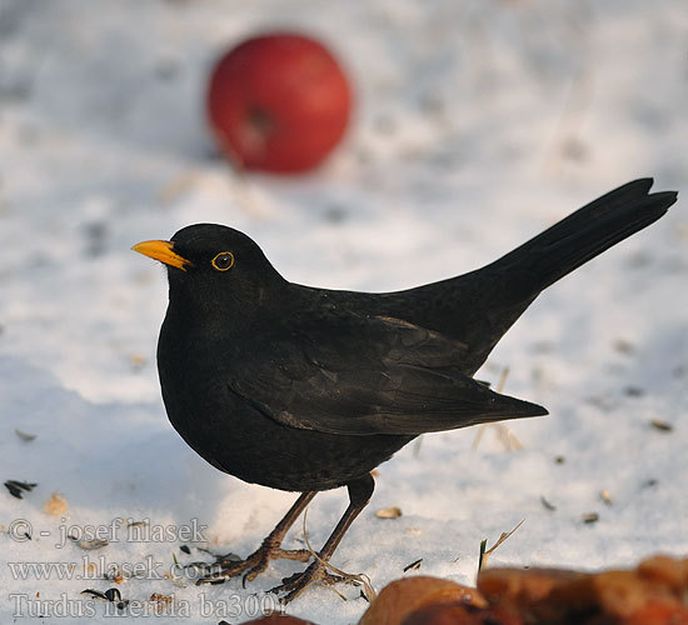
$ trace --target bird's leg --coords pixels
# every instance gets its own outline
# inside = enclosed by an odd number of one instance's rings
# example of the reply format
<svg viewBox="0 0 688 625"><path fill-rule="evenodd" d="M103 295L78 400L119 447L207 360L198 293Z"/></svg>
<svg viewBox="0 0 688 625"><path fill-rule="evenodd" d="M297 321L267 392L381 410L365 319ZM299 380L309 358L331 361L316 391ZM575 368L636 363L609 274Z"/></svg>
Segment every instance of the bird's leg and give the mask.
<svg viewBox="0 0 688 625"><path fill-rule="evenodd" d="M286 604L292 600L311 584L316 583L330 584L345 581L351 581L350 579L341 575L333 575L327 571L327 563L346 532L352 523L369 501L374 489L374 480L370 474L347 483L350 501L349 505L333 531L318 554L316 559L302 572L283 579L281 584L270 590L270 592L285 593L280 602Z"/></svg>
<svg viewBox="0 0 688 625"><path fill-rule="evenodd" d="M244 573L242 581L243 585L254 579L265 570L272 559L288 559L306 562L312 554L307 549L295 550L286 550L281 548L282 541L288 531L316 494L316 490L302 493L287 513L266 538L255 552L243 560L238 560L225 556L218 556L215 563L210 566L210 573L198 580L196 584L217 584Z"/></svg>

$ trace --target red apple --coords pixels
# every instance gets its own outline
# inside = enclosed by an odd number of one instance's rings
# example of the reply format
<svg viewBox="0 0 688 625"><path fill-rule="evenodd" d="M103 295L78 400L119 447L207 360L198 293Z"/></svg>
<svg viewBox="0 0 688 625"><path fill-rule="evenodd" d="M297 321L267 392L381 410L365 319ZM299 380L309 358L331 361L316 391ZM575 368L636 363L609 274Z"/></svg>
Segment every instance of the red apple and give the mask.
<svg viewBox="0 0 688 625"><path fill-rule="evenodd" d="M277 32L249 38L222 56L212 71L207 97L207 111L212 130L221 149L235 164L243 168L285 173L306 171L320 164L342 138L349 119L352 103L352 92L345 74L332 54L319 41L297 34Z"/></svg>

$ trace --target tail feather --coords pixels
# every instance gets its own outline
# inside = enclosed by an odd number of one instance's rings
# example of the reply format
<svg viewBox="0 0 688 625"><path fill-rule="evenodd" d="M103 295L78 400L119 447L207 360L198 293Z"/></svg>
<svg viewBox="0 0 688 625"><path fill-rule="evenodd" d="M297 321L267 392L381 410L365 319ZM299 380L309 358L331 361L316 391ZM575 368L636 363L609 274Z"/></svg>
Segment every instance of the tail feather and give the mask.
<svg viewBox="0 0 688 625"><path fill-rule="evenodd" d="M489 265L457 277L390 295L398 309L386 307L384 311L440 332L465 344L468 350L465 356L464 373L473 374L481 366L497 342L543 290L601 253L659 219L677 199L677 192L649 193L653 183L652 178L644 178L623 185L588 204ZM440 307L415 308L412 304L422 292L424 300L442 302Z"/></svg>
<svg viewBox="0 0 688 625"><path fill-rule="evenodd" d="M654 181L648 178L631 182L595 200L489 265L458 279L456 292L461 301L468 301L471 305L454 318L461 322L449 321L441 329L472 347L466 359L466 371L471 373L476 371L501 337L542 291L566 275L611 247L659 219L677 199L677 192L648 193ZM492 288L484 288L487 281Z"/></svg>
<svg viewBox="0 0 688 625"><path fill-rule="evenodd" d="M533 296L609 248L648 226L664 215L677 198L677 193L672 191L648 194L653 182L650 177L631 182L598 198L491 264L488 269L501 270L511 267L526 270L537 280L528 287L533 291L528 295Z"/></svg>

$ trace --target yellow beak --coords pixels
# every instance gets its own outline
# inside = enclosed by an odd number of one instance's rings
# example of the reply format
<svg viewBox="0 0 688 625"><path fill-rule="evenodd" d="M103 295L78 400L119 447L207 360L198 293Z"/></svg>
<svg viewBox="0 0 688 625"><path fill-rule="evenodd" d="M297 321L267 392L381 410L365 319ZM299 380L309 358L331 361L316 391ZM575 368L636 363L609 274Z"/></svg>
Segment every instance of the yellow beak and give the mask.
<svg viewBox="0 0 688 625"><path fill-rule="evenodd" d="M139 253L168 265L185 271L187 266L193 264L189 260L174 252L174 246L172 242L161 240L151 240L138 243L130 248Z"/></svg>

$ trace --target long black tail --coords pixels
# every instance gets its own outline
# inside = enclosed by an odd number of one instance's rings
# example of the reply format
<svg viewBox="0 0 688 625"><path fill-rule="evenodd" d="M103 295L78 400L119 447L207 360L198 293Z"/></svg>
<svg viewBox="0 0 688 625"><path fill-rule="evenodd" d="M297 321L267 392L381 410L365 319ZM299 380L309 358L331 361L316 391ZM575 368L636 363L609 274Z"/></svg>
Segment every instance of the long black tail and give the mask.
<svg viewBox="0 0 688 625"><path fill-rule="evenodd" d="M446 281L455 303L447 316L418 320L471 346L466 360L466 373L474 372L484 361L499 339L527 308L541 291L604 251L659 219L677 199L677 192L648 193L654 181L649 178L633 181L598 198L491 264L468 274ZM447 293L442 282L427 288Z"/></svg>
<svg viewBox="0 0 688 625"><path fill-rule="evenodd" d="M598 198L491 264L489 269L499 269L511 267L528 270L537 279L537 283L530 285L533 296L601 253L662 217L677 199L677 193L672 191L649 194L654 179L646 178L628 183Z"/></svg>

